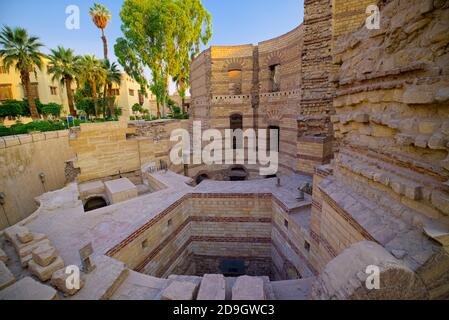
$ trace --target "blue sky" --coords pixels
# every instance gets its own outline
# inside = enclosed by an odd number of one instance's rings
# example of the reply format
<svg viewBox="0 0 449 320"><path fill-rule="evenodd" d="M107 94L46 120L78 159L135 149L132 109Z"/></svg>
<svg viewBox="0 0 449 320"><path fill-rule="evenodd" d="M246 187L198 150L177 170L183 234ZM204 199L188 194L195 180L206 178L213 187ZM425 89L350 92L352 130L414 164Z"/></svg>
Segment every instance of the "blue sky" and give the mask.
<svg viewBox="0 0 449 320"><path fill-rule="evenodd" d="M0 25L20 26L26 28L32 34L40 37L46 47L44 51L48 52L48 48L54 48L59 45L75 49L77 54L94 54L98 57L103 58L102 44L100 38L100 31L93 24L88 13L89 9L95 1L91 0L24 0L8 1L0 0ZM282 34L291 30L303 21L303 0L203 0L203 4L212 15L213 27L213 37L208 45L230 45L256 43ZM119 14L123 1L119 0L96 0L111 10L112 20L106 31L109 44L110 59L115 60L113 49L115 39L121 36L121 23ZM69 30L64 26L67 16L65 12L68 5L77 5L80 9L80 30Z"/></svg>
<svg viewBox="0 0 449 320"><path fill-rule="evenodd" d="M88 10L94 1L86 0L29 0L7 1L0 0L0 24L25 27L31 33L40 37L47 47L52 48L59 44L73 48L80 54L93 53L100 57L102 56L102 45L100 39L100 32L91 22ZM303 0L203 0L204 6L211 12L213 20L213 38L208 45L230 45L248 43L254 43L274 37L289 31L303 21ZM98 2L108 7L112 14L112 21L106 31L109 42L110 50L113 54L113 47L116 38L121 36L119 12L122 4L121 0L98 0ZM79 6L81 14L80 30L66 30L65 25L66 16L65 11L67 6L73 4Z"/></svg>

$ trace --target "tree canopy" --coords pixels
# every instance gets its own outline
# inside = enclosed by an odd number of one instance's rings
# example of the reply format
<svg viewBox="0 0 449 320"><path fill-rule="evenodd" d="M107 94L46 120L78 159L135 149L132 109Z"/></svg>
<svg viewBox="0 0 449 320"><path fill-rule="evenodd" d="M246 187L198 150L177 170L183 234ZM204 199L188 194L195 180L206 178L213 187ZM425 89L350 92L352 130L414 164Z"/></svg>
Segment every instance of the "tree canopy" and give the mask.
<svg viewBox="0 0 449 320"><path fill-rule="evenodd" d="M144 83L143 79L143 70L146 66L151 70L152 78L152 83L150 87L159 102L165 103L168 90L168 81L170 77L178 80L178 87L184 92L189 86L188 82L192 58L199 53L201 43L207 44L211 36L211 16L204 7L200 0L125 0L120 13L124 38L119 38L115 47L115 52L119 59L119 62L134 79L140 83Z"/></svg>

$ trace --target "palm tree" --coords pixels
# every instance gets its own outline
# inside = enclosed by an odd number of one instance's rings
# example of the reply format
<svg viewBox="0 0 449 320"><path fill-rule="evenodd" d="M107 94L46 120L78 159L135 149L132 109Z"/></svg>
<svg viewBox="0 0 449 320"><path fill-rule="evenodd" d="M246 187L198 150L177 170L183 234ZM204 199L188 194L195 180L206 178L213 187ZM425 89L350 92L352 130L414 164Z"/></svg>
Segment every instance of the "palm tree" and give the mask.
<svg viewBox="0 0 449 320"><path fill-rule="evenodd" d="M0 57L2 57L5 68L9 71L12 65L15 65L15 69L20 73L22 85L27 98L32 118L35 119L39 119L39 115L36 106L35 99L32 95L30 76L31 71L36 73L36 68L41 69L42 67L42 58L45 56L40 52L40 48L44 46L39 42L39 38L34 36L30 36L26 30L22 28L12 28L8 26L4 26L0 34L0 44L3 48L0 51Z"/></svg>
<svg viewBox="0 0 449 320"><path fill-rule="evenodd" d="M103 66L102 61L91 55L84 55L80 60L77 68L79 72L78 76L79 78L79 83L89 83L91 87L92 91L93 100L95 109L95 114L98 118L98 103L97 86L100 86L104 84L106 80L106 72Z"/></svg>
<svg viewBox="0 0 449 320"><path fill-rule="evenodd" d="M100 29L102 33L102 37L101 38L103 42L104 55L104 59L107 60L108 58L108 54L107 39L106 39L104 30L105 30L107 26L109 21L111 20L111 16L109 10L105 7L104 6L97 3L96 2L92 8L91 7L89 12L95 25Z"/></svg>
<svg viewBox="0 0 449 320"><path fill-rule="evenodd" d="M108 92L109 100L109 105L110 113L111 117L115 117L114 102L112 95L112 88L113 84L115 84L120 85L121 81L121 72L119 71L117 63L113 62L112 65L109 60L104 60L103 63L103 68L105 69L106 73L106 77L104 95L104 102L106 105L106 96ZM107 86L107 91L106 89Z"/></svg>
<svg viewBox="0 0 449 320"><path fill-rule="evenodd" d="M179 75L175 77L174 76L173 81L175 81L178 94L181 98L182 110L183 113L186 113L185 106L185 100L187 89L187 85L189 81L189 76L183 76Z"/></svg>
<svg viewBox="0 0 449 320"><path fill-rule="evenodd" d="M56 50L51 49L51 53L49 56L50 61L48 67L48 73L53 75L53 80L60 81L62 85L66 87L68 101L70 113L72 116L76 116L76 111L74 105L72 90L72 84L77 74L77 65L81 57L74 55L74 50L70 49L66 49L62 46L58 46Z"/></svg>

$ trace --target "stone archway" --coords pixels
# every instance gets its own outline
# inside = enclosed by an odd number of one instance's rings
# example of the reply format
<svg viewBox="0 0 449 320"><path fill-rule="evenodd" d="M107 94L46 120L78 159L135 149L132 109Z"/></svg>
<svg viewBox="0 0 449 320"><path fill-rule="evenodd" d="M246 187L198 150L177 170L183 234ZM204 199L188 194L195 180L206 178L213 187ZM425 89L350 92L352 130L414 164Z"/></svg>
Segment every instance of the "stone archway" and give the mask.
<svg viewBox="0 0 449 320"><path fill-rule="evenodd" d="M236 166L229 167L228 174L230 181L244 181L248 179L249 175L248 171L244 166L240 165Z"/></svg>
<svg viewBox="0 0 449 320"><path fill-rule="evenodd" d="M86 200L84 204L84 211L87 212L93 211L104 207L108 206L108 202L107 201L103 196L99 195L94 195L96 196L92 196L87 199Z"/></svg>
<svg viewBox="0 0 449 320"><path fill-rule="evenodd" d="M195 179L195 183L198 185L202 183L202 182L206 180L210 180L210 178L209 174L205 173L200 173L200 175L199 173Z"/></svg>

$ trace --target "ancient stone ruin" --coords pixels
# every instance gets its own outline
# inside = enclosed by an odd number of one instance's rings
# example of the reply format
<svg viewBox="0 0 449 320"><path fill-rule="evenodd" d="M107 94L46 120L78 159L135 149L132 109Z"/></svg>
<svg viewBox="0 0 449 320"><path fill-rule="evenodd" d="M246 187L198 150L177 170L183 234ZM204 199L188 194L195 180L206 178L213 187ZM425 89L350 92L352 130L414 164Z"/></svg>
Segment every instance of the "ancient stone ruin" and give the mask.
<svg viewBox="0 0 449 320"><path fill-rule="evenodd" d="M60 159L66 167L68 184L38 197L39 208L31 215L17 217L3 230L4 248L0 252L0 299L82 299L207 300L417 299L449 299L449 2L442 0L377 0L381 16L379 29L367 29L365 10L373 1L341 0L305 0L305 22L285 35L254 45L214 46L201 53L191 64L191 120L147 123L83 124L78 128L54 137L66 141L63 150L72 150L73 158ZM204 129L271 129L279 131L279 172L277 176L259 176L259 165L174 165L168 156L176 142L170 141L170 133L179 127L192 131L195 121L200 121ZM23 136L0 140L0 157L43 141ZM66 266L79 266L80 288L67 288Z"/></svg>

